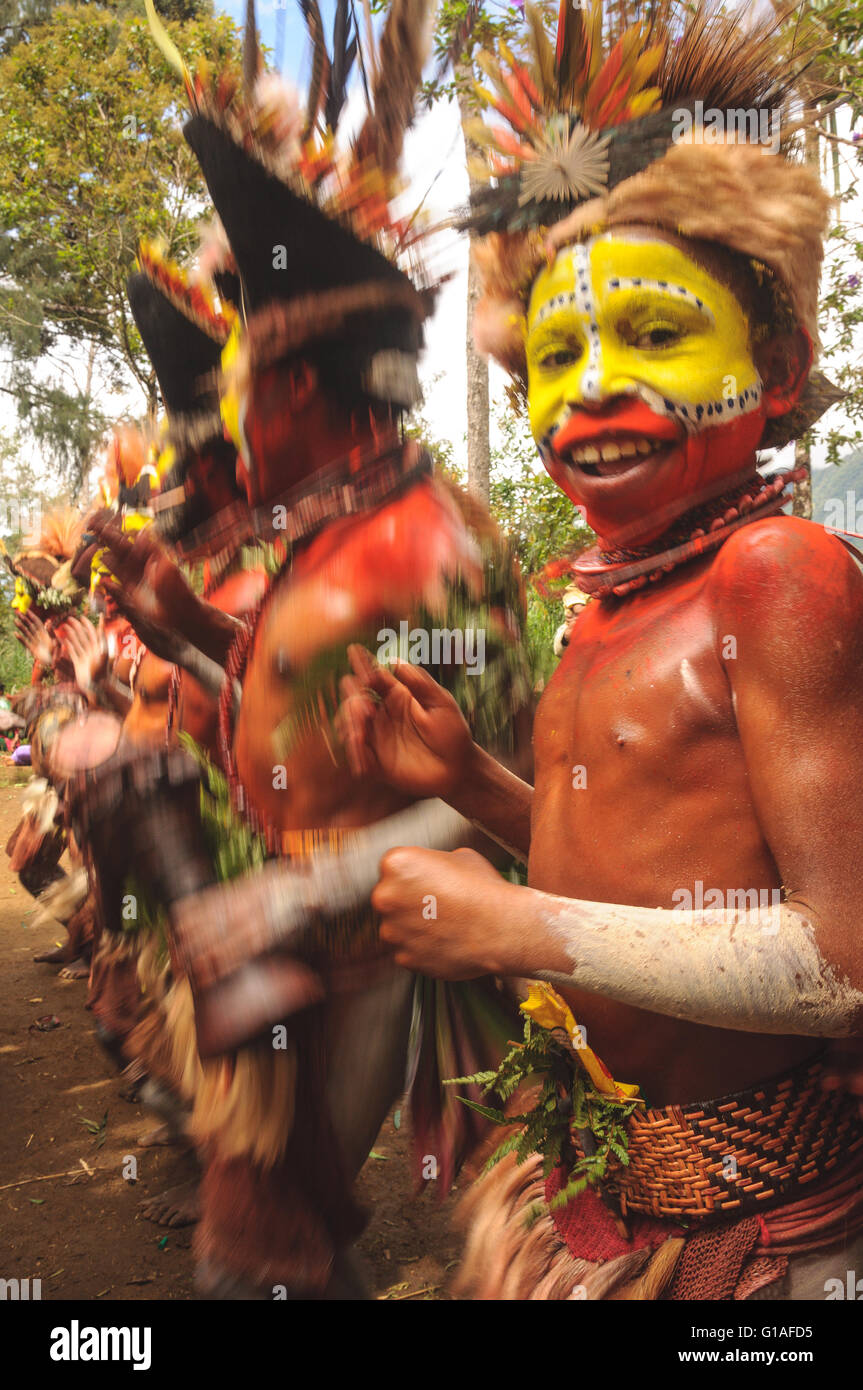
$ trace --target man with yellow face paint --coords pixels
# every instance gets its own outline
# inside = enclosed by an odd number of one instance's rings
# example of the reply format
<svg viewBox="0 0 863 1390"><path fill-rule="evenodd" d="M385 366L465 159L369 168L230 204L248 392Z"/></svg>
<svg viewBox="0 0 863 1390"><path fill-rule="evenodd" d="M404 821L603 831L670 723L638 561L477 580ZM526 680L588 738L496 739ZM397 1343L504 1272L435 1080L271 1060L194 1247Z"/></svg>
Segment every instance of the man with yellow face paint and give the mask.
<svg viewBox="0 0 863 1390"><path fill-rule="evenodd" d="M535 788L520 782L477 749L454 708L428 678L399 670L366 675L367 708L355 717L354 765L398 788L405 773L523 854L530 887L502 883L476 857L402 848L385 855L373 900L398 963L456 980L485 972L550 981L562 992L558 1015L574 1020L611 1075L639 1083L642 1101L625 1123L628 1166L610 1157L600 1197L588 1188L526 1226L528 1209L566 1189L570 1173L607 1139L569 1128L578 1064L548 1035L573 1083L557 1083L557 1113L533 1114L546 1151L558 1158L546 1179L540 1154L519 1166L510 1153L472 1191L462 1289L480 1298L672 1298L823 1297L831 1279L863 1258L863 1130L853 1096L826 1088L828 1039L859 1037L863 1018L863 955L859 943L859 873L849 831L863 812L863 749L843 732L863 715L863 574L842 543L811 523L780 515L793 474L762 477L755 451L792 440L826 407L825 385L810 370L817 339L817 290L828 201L812 171L754 146L673 144L674 113L693 104L750 108L791 88L768 28L739 33L735 20L698 7L673 31L630 29L603 64L598 5L581 12L563 4L555 56L534 14L532 60L489 59L490 102L514 129L473 131L502 156L471 211L486 288L475 322L478 342L508 368L527 401L532 431L548 471L597 532L597 544L571 564L572 581L592 597L541 700L534 728ZM421 907L434 894L434 921Z"/></svg>
<svg viewBox="0 0 863 1390"><path fill-rule="evenodd" d="M604 234L562 249L532 285L525 330L530 424L546 468L565 493L584 507L593 529L616 544L641 544L658 536L717 481L728 482L729 459L750 457L760 440L770 402L763 397L762 380L754 360L749 320L737 296L698 261L697 252L651 228Z"/></svg>

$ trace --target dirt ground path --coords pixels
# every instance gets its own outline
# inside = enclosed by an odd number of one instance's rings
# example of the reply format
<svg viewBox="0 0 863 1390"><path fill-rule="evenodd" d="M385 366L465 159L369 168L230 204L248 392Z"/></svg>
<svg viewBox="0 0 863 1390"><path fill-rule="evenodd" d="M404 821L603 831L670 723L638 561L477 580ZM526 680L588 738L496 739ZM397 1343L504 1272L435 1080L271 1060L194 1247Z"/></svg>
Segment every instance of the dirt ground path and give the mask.
<svg viewBox="0 0 863 1390"><path fill-rule="evenodd" d="M107 1300L194 1299L192 1229L167 1230L140 1218L138 1202L186 1179L194 1170L192 1159L174 1149L138 1147L138 1139L158 1122L140 1105L121 1098L121 1082L95 1039L92 1016L85 1011L86 981L61 981L56 966L34 964L32 956L66 937L61 926L33 929L33 901L10 870L2 848L19 818L24 775L5 768L0 771L0 1278L42 1279L42 1299ZM373 1215L359 1246L377 1298L414 1301L447 1298L447 1285L460 1246L448 1227L453 1198L438 1206L429 1190L419 1199L412 1197L407 1161L408 1135L398 1106L385 1124L357 1184L360 1200ZM31 1026L44 1015L56 1015L61 1025L44 1033ZM136 1182L124 1177L137 1169Z"/></svg>

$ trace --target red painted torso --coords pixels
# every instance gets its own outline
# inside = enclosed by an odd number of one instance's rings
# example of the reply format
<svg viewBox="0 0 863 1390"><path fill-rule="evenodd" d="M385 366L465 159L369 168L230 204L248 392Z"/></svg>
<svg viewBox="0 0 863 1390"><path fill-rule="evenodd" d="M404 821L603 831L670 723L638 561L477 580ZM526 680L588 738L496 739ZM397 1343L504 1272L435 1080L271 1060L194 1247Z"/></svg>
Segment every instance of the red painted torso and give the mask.
<svg viewBox="0 0 863 1390"><path fill-rule="evenodd" d="M370 623L396 626L420 606L442 610L446 600L444 580L459 570L479 585L481 570L476 544L451 497L436 483L423 482L395 501L366 515L332 524L296 558L290 577L283 579L261 622L247 668L235 741L237 770L255 805L281 830L368 824L402 806L405 800L389 789L367 785L351 777L338 746L332 746L321 726L299 737L287 761L274 740L274 733L295 708L294 681L318 653L345 647L367 633ZM274 780L286 780L286 787L274 786ZM273 769L286 767L282 778Z"/></svg>
<svg viewBox="0 0 863 1390"><path fill-rule="evenodd" d="M782 881L754 811L722 645L727 634L719 632L709 579L713 561L708 559L624 599L589 603L539 705L534 730L536 777L529 872L532 887L573 898L667 908L679 905L676 890L696 891L696 881L723 889L778 889ZM582 992L569 991L570 1002L592 1045L618 1078L639 1083L653 1105L717 1096L775 1072L814 1051L816 1041L717 1030L642 1011Z"/></svg>

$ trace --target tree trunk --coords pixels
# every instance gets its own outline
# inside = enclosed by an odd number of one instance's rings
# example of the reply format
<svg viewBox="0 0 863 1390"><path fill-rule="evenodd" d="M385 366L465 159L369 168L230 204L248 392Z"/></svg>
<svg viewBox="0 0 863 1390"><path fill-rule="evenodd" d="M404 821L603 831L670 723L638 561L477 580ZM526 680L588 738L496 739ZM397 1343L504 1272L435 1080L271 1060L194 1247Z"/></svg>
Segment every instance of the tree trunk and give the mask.
<svg viewBox="0 0 863 1390"><path fill-rule="evenodd" d="M805 468L807 475L794 484L792 506L792 515L808 519L812 519L812 485L809 435L808 433L796 441L795 448L795 468Z"/></svg>
<svg viewBox="0 0 863 1390"><path fill-rule="evenodd" d="M480 284L471 239L468 280L466 354L467 400L467 443L468 491L486 504L489 499L490 472L489 373L488 362L476 350L473 339L473 321L475 309L480 296ZM472 115L467 94L467 83L459 83L457 96L462 124ZM479 152L465 134L464 139L467 159ZM468 170L470 191L474 191L476 182Z"/></svg>
<svg viewBox="0 0 863 1390"><path fill-rule="evenodd" d="M154 371L148 377L146 382L147 394L147 418L150 428L155 430L158 420L160 403L157 379Z"/></svg>
<svg viewBox="0 0 863 1390"><path fill-rule="evenodd" d="M805 469L805 476L794 484L792 508L792 514L806 519L812 519L811 437L808 433L795 442L795 467ZM804 137L805 161L820 172L819 138L817 133L807 126Z"/></svg>

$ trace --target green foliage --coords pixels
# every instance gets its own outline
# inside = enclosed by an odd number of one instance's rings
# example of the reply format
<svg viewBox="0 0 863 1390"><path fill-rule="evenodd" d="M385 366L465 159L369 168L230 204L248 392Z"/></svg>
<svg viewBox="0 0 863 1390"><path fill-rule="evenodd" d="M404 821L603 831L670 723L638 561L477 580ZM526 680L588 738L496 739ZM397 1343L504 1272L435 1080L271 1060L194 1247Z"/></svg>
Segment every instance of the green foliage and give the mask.
<svg viewBox="0 0 863 1390"><path fill-rule="evenodd" d="M267 857L264 838L257 835L235 811L231 801L229 785L225 776L190 735L181 730L178 740L200 766L202 774L201 797L201 816L206 843L220 882L231 880L260 867Z"/></svg>
<svg viewBox="0 0 863 1390"><path fill-rule="evenodd" d="M528 1219L533 1220L545 1210L560 1209L583 1190L602 1181L612 1161L628 1164L628 1142L627 1121L639 1103L615 1101L601 1094L578 1063L563 1030L548 1030L525 1017L523 1042L513 1044L496 1071L448 1080L445 1085L480 1085L483 1095L497 1095L502 1107L480 1104L465 1097L459 1099L494 1124L510 1127L516 1124L522 1128L508 1136L492 1155L485 1167L489 1170L511 1152L519 1165L535 1153L543 1155L543 1172L546 1179L560 1162L569 1172L569 1180L549 1204L534 1204ZM522 1084L540 1082L539 1094L531 1110L517 1114L507 1114L504 1107Z"/></svg>
<svg viewBox="0 0 863 1390"><path fill-rule="evenodd" d="M481 49L492 47L501 39L512 42L525 25L519 6L504 4L494 7L479 0L442 0L437 12L433 48L436 65L434 74L421 88L421 98L428 107L440 99L452 98L458 91L466 92L472 105L478 105L469 86L473 70L473 55Z"/></svg>
<svg viewBox="0 0 863 1390"><path fill-rule="evenodd" d="M558 663L553 650L554 634L565 616L559 596L544 597L530 581L550 561L581 550L593 540L593 534L569 500L552 480L540 463L525 419L506 412L498 420L502 444L493 451L493 466L489 509L514 546L527 581L527 615L525 633L527 656L534 683L547 681Z"/></svg>
<svg viewBox="0 0 863 1390"><path fill-rule="evenodd" d="M9 437L0 435L0 538L11 555L21 547L25 532L29 533L38 522L39 515L67 501L58 479L46 474L38 484L33 468L22 455L19 435ZM10 605L14 591L14 579L6 564L0 561L0 679L9 692L30 682L32 667L32 659L17 638L14 623L15 614Z"/></svg>
<svg viewBox="0 0 863 1390"><path fill-rule="evenodd" d="M14 625L14 613L10 606L11 596L11 583L7 583L7 575L0 575L0 681L5 687L8 694L30 683L32 668L32 659L17 638Z"/></svg>
<svg viewBox="0 0 863 1390"><path fill-rule="evenodd" d="M138 384L150 408L155 404L155 379L128 311L124 288L141 235L163 235L170 253L182 259L196 242L196 223L204 205L204 180L181 134L183 91L151 39L142 7L130 5L61 4L53 8L45 23L28 26L26 42L18 42L0 62L0 339L12 365L6 389L14 394L21 416L48 454L79 477L106 421L98 407L98 391ZM237 34L227 16L210 17L207 6L161 6L171 12L200 14L169 28L191 65L204 55L219 65L237 55Z"/></svg>
<svg viewBox="0 0 863 1390"><path fill-rule="evenodd" d="M859 222L853 220L853 204L863 150L858 145L855 151L838 132L837 109L844 107L854 126L863 118L863 10L858 0L809 0L787 17L787 30L800 50L813 49L815 56L802 67L803 95L819 114L816 134L805 141L806 159L813 162L825 153L832 173L834 194L840 198L839 218L828 233L819 315L823 340L828 344L821 361L830 376L847 394L841 410L846 419L839 425L831 413L811 434L826 444L827 462L837 463L849 448L863 442L863 386L856 347L863 310L863 239ZM848 169L842 179L842 163L850 160L855 167L851 175L851 187L843 193L840 184L848 181ZM853 135L851 145L857 144L858 136Z"/></svg>
<svg viewBox="0 0 863 1390"><path fill-rule="evenodd" d="M819 311L823 334L829 345L822 354L822 362L830 377L847 394L841 408L848 421L818 430L816 436L822 438L826 445L828 463L836 464L848 450L863 443L863 381L859 368L859 352L860 330L863 323L863 235L860 225L843 220L831 227L827 241L828 261L825 269ZM842 195L843 207L856 197L855 188Z"/></svg>

